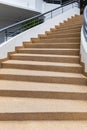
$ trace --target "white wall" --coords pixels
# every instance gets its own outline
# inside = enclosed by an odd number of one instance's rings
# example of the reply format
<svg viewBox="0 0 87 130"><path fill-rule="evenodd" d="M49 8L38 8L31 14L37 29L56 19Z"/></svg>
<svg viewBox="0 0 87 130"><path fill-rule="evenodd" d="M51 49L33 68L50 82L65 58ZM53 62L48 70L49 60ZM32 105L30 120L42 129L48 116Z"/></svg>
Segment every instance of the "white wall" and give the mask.
<svg viewBox="0 0 87 130"><path fill-rule="evenodd" d="M30 9L37 11L36 8L36 0L0 0L0 4L1 3L13 6L21 8Z"/></svg>
<svg viewBox="0 0 87 130"><path fill-rule="evenodd" d="M49 4L45 2L42 1L44 0L0 0L0 3L6 4L17 7L22 8L29 9L43 13L52 9L58 7L58 3L57 5L55 4Z"/></svg>
<svg viewBox="0 0 87 130"><path fill-rule="evenodd" d="M81 11L77 8L73 8L64 13L59 15L56 17L41 24L26 31L20 34L6 42L0 45L0 59L8 57L7 56L7 52L10 52L15 50L15 46L22 46L22 42L25 41L30 41L30 38L33 37L38 37L38 34L44 34L46 30L47 32L47 30L49 31L51 27L55 27L53 26L60 24L58 23L62 22L68 18L71 18L69 17L76 15L74 14L79 14L80 12Z"/></svg>
<svg viewBox="0 0 87 130"><path fill-rule="evenodd" d="M27 0L0 0L0 3L10 4L11 5L18 6L22 6L26 7L27 3Z"/></svg>
<svg viewBox="0 0 87 130"><path fill-rule="evenodd" d="M60 6L61 5L55 4L51 4L44 2L43 1L42 8L42 13L44 13L48 11L56 8Z"/></svg>
<svg viewBox="0 0 87 130"><path fill-rule="evenodd" d="M81 34L81 45L80 50L81 58L81 62L83 62L85 66L85 71L87 74L87 43L84 37L83 33L83 29L82 27Z"/></svg>

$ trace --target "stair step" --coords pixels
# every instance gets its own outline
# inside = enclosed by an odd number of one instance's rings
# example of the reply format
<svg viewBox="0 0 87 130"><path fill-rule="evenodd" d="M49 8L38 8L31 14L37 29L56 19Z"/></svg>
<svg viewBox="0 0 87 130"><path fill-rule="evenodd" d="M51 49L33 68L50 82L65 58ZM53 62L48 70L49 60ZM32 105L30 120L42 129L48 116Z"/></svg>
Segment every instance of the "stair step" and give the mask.
<svg viewBox="0 0 87 130"><path fill-rule="evenodd" d="M46 35L42 34L44 35L39 35L39 38L43 39L48 38L62 38L67 37L65 38L70 37L80 37L80 33L70 33L64 34L66 33L62 34L54 34Z"/></svg>
<svg viewBox="0 0 87 130"><path fill-rule="evenodd" d="M81 100L87 100L87 87L82 85L82 86L77 85L61 84L45 83L40 83L28 82L12 81L0 80L0 96L13 97L18 97L39 98L54 99L66 99Z"/></svg>
<svg viewBox="0 0 87 130"><path fill-rule="evenodd" d="M31 38L31 41L34 43L72 43L73 42L80 43L80 38L78 37L74 38L57 38L43 39L35 38Z"/></svg>
<svg viewBox="0 0 87 130"><path fill-rule="evenodd" d="M80 20L76 20L75 22L72 18L71 22L70 20L65 20L61 23L59 24L61 25L65 25L69 24L70 26L70 24L74 26L76 26L77 24L77 26L82 24L83 20L82 19Z"/></svg>
<svg viewBox="0 0 87 130"><path fill-rule="evenodd" d="M18 130L22 129L25 130L53 130L53 129L58 130L62 129L63 130L86 130L87 110L87 78L84 74L84 67L80 63L80 36L81 28L83 21L83 16L76 16L69 19L66 23L66 21L58 26L56 24L55 28L51 28L50 31L46 31L46 33L38 35L38 38L31 38L31 42L23 42L23 46L19 46L15 48L15 52L8 53L9 60L1 62L0 77L0 127L2 130L7 129ZM73 127L73 123L75 122L75 127ZM13 125L8 127L9 124ZM54 124L54 119L56 121ZM5 126L6 124L7 122L7 126Z"/></svg>
<svg viewBox="0 0 87 130"><path fill-rule="evenodd" d="M69 20L65 22L64 23L64 24L67 23L71 24L74 23L72 24L76 23L74 24L81 23L82 24L83 23L83 19L72 19L70 20Z"/></svg>
<svg viewBox="0 0 87 130"><path fill-rule="evenodd" d="M78 49L66 49L58 48L60 49L50 48L22 48L15 51L18 53L24 53L37 54L46 54L59 55L79 55L80 50Z"/></svg>
<svg viewBox="0 0 87 130"><path fill-rule="evenodd" d="M53 33L57 34L68 33L77 33L81 32L81 31L77 29L73 29L71 30L62 30L52 31L54 32L50 31L46 31L47 36L48 35L52 33L55 34Z"/></svg>
<svg viewBox="0 0 87 130"><path fill-rule="evenodd" d="M0 119L1 121L14 120L18 121L33 120L79 120L87 120L87 103L86 101L70 100L60 100L52 99L54 100L48 99L41 99L35 98L37 99L29 98L15 98L7 97L9 98L0 97Z"/></svg>
<svg viewBox="0 0 87 130"><path fill-rule="evenodd" d="M74 19L68 18L68 21L65 22L73 23L71 22L79 23L77 22L82 23L83 21L83 17L81 18L72 18Z"/></svg>
<svg viewBox="0 0 87 130"><path fill-rule="evenodd" d="M82 26L82 23L80 22L74 23L76 22L70 23L68 21L66 22L58 24L60 25L55 25L55 27L65 27L78 26Z"/></svg>
<svg viewBox="0 0 87 130"><path fill-rule="evenodd" d="M15 54L10 54L10 59L17 60L22 60L27 61L25 60L38 61L42 61L55 62L69 63L80 63L80 59L79 56L75 56L65 55L48 55L44 54L46 55L42 54L44 55L40 54L27 54L17 53Z"/></svg>
<svg viewBox="0 0 87 130"><path fill-rule="evenodd" d="M72 27L74 28L67 28L69 27L64 28L60 27L62 28L52 28L49 30L53 32L56 31L63 31L61 30L65 31L69 31L68 30L72 32L72 30L77 30L77 32L81 30L81 27L77 28Z"/></svg>
<svg viewBox="0 0 87 130"><path fill-rule="evenodd" d="M66 48L69 49L67 48L79 49L80 48L80 44L78 43L35 43L35 44L27 42L22 43L24 44L24 47L29 48ZM49 36L50 36L50 35L49 34ZM19 48L18 47L18 49L19 49Z"/></svg>
<svg viewBox="0 0 87 130"><path fill-rule="evenodd" d="M74 84L83 85L87 85L87 78L82 74L71 73L57 72L41 71L32 70L28 70L14 69L1 69L0 72L0 79L7 80L22 81L38 82L49 83L58 83L65 84L63 83L68 84Z"/></svg>
<svg viewBox="0 0 87 130"><path fill-rule="evenodd" d="M39 130L53 130L55 127L55 130L59 130L63 129L61 130L66 130L67 127L67 130L86 130L87 126L87 121L80 121L82 120L78 121L73 120L75 121L68 121L70 120L66 121L57 121L59 120L53 121L37 121L33 120L35 121L8 121L10 122L6 121L1 121L0 124L0 130L36 130L36 128Z"/></svg>
<svg viewBox="0 0 87 130"><path fill-rule="evenodd" d="M37 70L46 71L50 71L61 72L65 72L78 73L82 73L83 71L83 69L81 65L79 64L77 64L65 63L66 64L62 63L48 62L41 62L37 61L39 62L35 61L27 61L13 60L9 60L2 63L2 65L3 68L9 68L24 69Z"/></svg>
<svg viewBox="0 0 87 130"><path fill-rule="evenodd" d="M73 25L71 26L62 26L64 27L59 26L55 26L55 29L81 29L81 26L83 25Z"/></svg>

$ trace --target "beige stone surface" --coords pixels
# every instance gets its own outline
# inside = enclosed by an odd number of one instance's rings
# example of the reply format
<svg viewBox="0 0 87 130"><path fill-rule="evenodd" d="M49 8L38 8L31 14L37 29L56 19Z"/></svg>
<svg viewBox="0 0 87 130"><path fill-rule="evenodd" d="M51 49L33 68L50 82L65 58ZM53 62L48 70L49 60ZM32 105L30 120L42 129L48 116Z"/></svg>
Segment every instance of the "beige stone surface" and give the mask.
<svg viewBox="0 0 87 130"><path fill-rule="evenodd" d="M0 130L87 130L87 121L20 121L22 122L18 121L13 121L15 122L8 121L10 122L6 121L8 122L0 122Z"/></svg>
<svg viewBox="0 0 87 130"><path fill-rule="evenodd" d="M36 76L42 76L55 77L71 77L78 78L82 78L86 79L86 78L83 74L79 74L75 73L77 74L73 73L68 73L58 72L54 72L42 71L32 70L28 70L14 69L1 69L0 72L0 74L4 74L15 75L21 75L25 76L23 75L31 76L29 75Z"/></svg>
<svg viewBox="0 0 87 130"><path fill-rule="evenodd" d="M87 86L81 85L74 85L64 84L60 84L46 83L42 83L28 82L14 81L0 80L0 90L15 90L30 91L37 91L52 92L74 92L83 93L87 93Z"/></svg>
<svg viewBox="0 0 87 130"><path fill-rule="evenodd" d="M81 65L80 64L72 63L74 64L70 63L60 63L56 62L58 63L52 62L47 62L33 61L27 61L13 60L9 60L2 63L6 64L4 63L9 64L9 63L12 64L18 64L31 65L29 64L34 65L42 65L46 66L47 65L56 67L54 66L64 66L67 67L65 66L72 67L81 67Z"/></svg>
<svg viewBox="0 0 87 130"><path fill-rule="evenodd" d="M87 113L87 101L72 100L68 100L54 99L44 99L34 98L36 99L32 98L23 98L7 97L8 98L4 97L0 97L0 113L38 113L42 112L40 113L46 112L51 113L49 112L56 113L64 112L73 113Z"/></svg>
<svg viewBox="0 0 87 130"><path fill-rule="evenodd" d="M87 130L87 77L83 73L84 67L80 63L80 57L79 53L80 49L80 33L82 20L82 16L76 16L75 18L69 19L59 26L55 26L55 28L51 28L49 32L46 32L46 39L43 34L36 38L31 38L30 42L23 43L23 47L16 47L15 53L9 53L9 60L4 62L1 64L2 68L0 70L0 130L58 130ZM48 120L46 121L40 121L42 120ZM6 120L8 122L3 122ZM13 122L12 120L17 120Z"/></svg>

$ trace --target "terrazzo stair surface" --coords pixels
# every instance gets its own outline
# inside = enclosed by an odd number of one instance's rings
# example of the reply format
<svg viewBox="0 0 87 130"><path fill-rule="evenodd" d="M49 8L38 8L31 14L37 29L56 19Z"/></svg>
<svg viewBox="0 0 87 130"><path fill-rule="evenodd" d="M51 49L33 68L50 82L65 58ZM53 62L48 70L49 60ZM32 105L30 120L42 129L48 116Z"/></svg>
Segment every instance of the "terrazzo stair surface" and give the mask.
<svg viewBox="0 0 87 130"><path fill-rule="evenodd" d="M87 120L87 102L85 101L74 100L58 99L49 99L27 98L21 98L7 97L7 99L4 97L0 97L0 120L6 121L7 120L17 120L21 121L26 120L79 120Z"/></svg>
<svg viewBox="0 0 87 130"><path fill-rule="evenodd" d="M74 28L77 27L81 27L82 25L82 23L75 23L77 24L73 23L71 24L70 22L71 28L74 27ZM63 24L60 26L63 28L68 28L67 25L67 24ZM60 28L59 25L54 25L56 26L54 27L59 29ZM68 22L68 26L69 24ZM70 29L70 26L69 27Z"/></svg>
<svg viewBox="0 0 87 130"><path fill-rule="evenodd" d="M86 130L87 128L87 121L49 121L45 120L47 121L21 121L23 122L19 121L13 121L15 122L11 121L9 121L3 122L5 121L0 122L0 129L3 130L10 130L8 129L17 130L38 130L36 129L41 130L53 130L55 127L55 130L61 130L59 129L68 130Z"/></svg>
<svg viewBox="0 0 87 130"><path fill-rule="evenodd" d="M56 38L63 37L61 38L66 37L71 37L69 36L75 37L73 36L77 37L75 36L80 37L80 33L70 33L64 34L66 33L62 34L64 33L60 34L58 34L46 35L42 34L44 35L39 35L39 38L42 38L40 39L45 38Z"/></svg>
<svg viewBox="0 0 87 130"><path fill-rule="evenodd" d="M33 38L29 41L23 41L23 46L19 46L15 48L15 52L8 53L8 60L6 60L1 63L0 74L0 124L1 130L17 129L18 130L50 130L52 129L59 130L63 127L63 130L77 130L81 128L82 130L86 130L87 128L87 77L85 76L84 67L80 62L80 36L81 28L83 20L82 21L83 16L76 16L66 21L65 21L59 25L55 25L55 27L50 29L50 31L46 31L45 34L38 34L38 38Z"/></svg>
<svg viewBox="0 0 87 130"><path fill-rule="evenodd" d="M26 82L14 81L14 83L13 85L13 81L10 81L0 80L0 96L5 97L3 96L12 97L23 97L27 98L28 97L33 98L37 98L54 99L65 99L82 100L87 100L87 87L83 85L77 85L61 84L45 83L28 82Z"/></svg>
<svg viewBox="0 0 87 130"><path fill-rule="evenodd" d="M36 61L42 61L55 62L69 63L80 63L80 57L79 56L67 55L50 55L42 54L44 55L40 54L29 54L18 53L14 54L10 54L9 58L10 56L10 59L15 60L20 60L27 61L25 60Z"/></svg>
<svg viewBox="0 0 87 130"><path fill-rule="evenodd" d="M30 48L22 48L17 50L15 50L19 53L23 53L36 54L48 54L61 55L79 55L80 50L78 49L72 49L68 48L70 49L64 48L57 48L59 49L55 48L57 49L53 48L44 48L46 49L42 48L43 49L39 48L32 48L34 49Z"/></svg>
<svg viewBox="0 0 87 130"><path fill-rule="evenodd" d="M62 27L58 28L52 28L49 30L53 31L57 31L66 30L70 30L68 29L73 30L81 30L81 26L74 26L76 27L70 26L72 27L64 27L60 28Z"/></svg>
<svg viewBox="0 0 87 130"><path fill-rule="evenodd" d="M42 43L38 44L40 43L34 44L26 42L24 42L24 46L25 48L22 47L22 48L19 47L18 49L16 46L16 50L18 50L28 48L68 48L66 49L70 48L74 49L72 48L78 49L80 47L80 43L61 43L63 44L59 43L50 43L52 44L48 43L49 44ZM50 37L45 37L48 38ZM44 45L44 46L43 47L43 45Z"/></svg>
<svg viewBox="0 0 87 130"><path fill-rule="evenodd" d="M43 71L31 70L15 69L1 69L0 72L0 79L10 80L25 81L39 82L43 82L44 84L44 82L49 83L64 83L73 84L77 84L81 85L79 84L87 85L87 81L86 77L82 74L74 73L69 73L65 72L67 73L61 72L53 72Z"/></svg>
<svg viewBox="0 0 87 130"><path fill-rule="evenodd" d="M78 26L77 24L77 26L73 25L68 27L66 26L61 27L63 28L59 27L61 28L56 27L58 28L55 27L55 28L50 28L50 31L53 29L54 32L54 30L57 31L62 31L60 30L66 31L70 30L70 31L74 30L78 30L77 31L81 29L81 25Z"/></svg>
<svg viewBox="0 0 87 130"><path fill-rule="evenodd" d="M72 63L74 64L68 63L62 63L48 62L41 62L37 61L39 62L35 61L23 61L19 60L21 61L17 60L9 60L5 62L1 65L5 68L14 68L18 69L16 68L20 69L24 69L37 70L53 71L58 72L56 71L61 72L69 72L78 73L82 73L83 71L83 69L81 65L80 64L76 64Z"/></svg>
<svg viewBox="0 0 87 130"><path fill-rule="evenodd" d="M75 33L77 33L81 31L81 29L75 29L69 30L71 29L67 30L69 29L65 30L61 30L53 31L46 31L47 36L48 35L53 33L54 34L60 34L65 32L68 33L72 33L70 32Z"/></svg>
<svg viewBox="0 0 87 130"><path fill-rule="evenodd" d="M81 23L79 24L80 23L76 24L71 24L71 27L66 25L62 26L63 29L72 29L75 28L73 29L77 28L81 28ZM57 25L55 25L55 28L61 29L62 28Z"/></svg>
<svg viewBox="0 0 87 130"><path fill-rule="evenodd" d="M79 43L80 42L80 38L78 37L74 38L58 38L44 39L33 38L30 40L34 43L58 43L56 42L61 43L62 42L63 43L67 43L72 42L70 43L74 42Z"/></svg>

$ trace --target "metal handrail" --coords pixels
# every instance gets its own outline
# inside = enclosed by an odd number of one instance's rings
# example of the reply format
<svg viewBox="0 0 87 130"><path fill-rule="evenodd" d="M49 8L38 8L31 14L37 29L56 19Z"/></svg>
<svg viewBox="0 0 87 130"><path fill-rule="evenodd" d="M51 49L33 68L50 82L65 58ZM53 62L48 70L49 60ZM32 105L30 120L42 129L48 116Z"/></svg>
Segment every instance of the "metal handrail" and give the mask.
<svg viewBox="0 0 87 130"><path fill-rule="evenodd" d="M51 19L56 15L53 13L57 12L56 16L57 14L58 16L58 12L59 14L64 12L64 8L67 6L76 2L78 5L79 7L79 1L77 0L71 0L73 1L70 0L69 1L65 3L59 7L56 8L51 10L51 11L46 12L46 13L35 16L31 18L29 18L20 22L16 23L2 29L0 29L0 36L1 34L0 43L1 43L8 40L10 38L28 29L32 27L40 24L49 19ZM73 5L72 8L74 7ZM3 39L2 37L3 34Z"/></svg>
<svg viewBox="0 0 87 130"><path fill-rule="evenodd" d="M84 10L84 17L83 28L83 32L86 42L87 40L87 5Z"/></svg>

